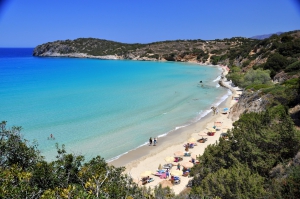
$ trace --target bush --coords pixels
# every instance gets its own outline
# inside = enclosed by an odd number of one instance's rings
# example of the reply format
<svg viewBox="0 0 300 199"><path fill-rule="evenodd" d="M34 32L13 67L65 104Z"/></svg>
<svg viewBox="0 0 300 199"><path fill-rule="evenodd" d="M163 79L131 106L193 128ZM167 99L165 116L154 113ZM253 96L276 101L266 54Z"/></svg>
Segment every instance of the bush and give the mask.
<svg viewBox="0 0 300 199"><path fill-rule="evenodd" d="M289 65L288 65L284 71L287 72L291 72L295 71L299 72L300 70L300 61L298 61L293 63Z"/></svg>
<svg viewBox="0 0 300 199"><path fill-rule="evenodd" d="M247 60L242 63L242 67L245 67L249 65L251 61L249 60Z"/></svg>
<svg viewBox="0 0 300 199"><path fill-rule="evenodd" d="M252 84L248 85L245 89L247 90L248 89L259 90L264 88L268 88L272 86L273 85L259 84Z"/></svg>
<svg viewBox="0 0 300 199"><path fill-rule="evenodd" d="M265 70L257 69L258 70L254 70L250 69L245 75L244 78L244 82L242 84L243 87L246 87L253 84L260 85L258 84L263 84L270 85L271 83L270 72Z"/></svg>
<svg viewBox="0 0 300 199"><path fill-rule="evenodd" d="M287 61L286 57L283 56L277 53L271 55L267 61L264 66L265 71L266 69L271 71L271 74L270 74L272 78L276 75L276 73L281 71L284 70L287 65L288 61Z"/></svg>

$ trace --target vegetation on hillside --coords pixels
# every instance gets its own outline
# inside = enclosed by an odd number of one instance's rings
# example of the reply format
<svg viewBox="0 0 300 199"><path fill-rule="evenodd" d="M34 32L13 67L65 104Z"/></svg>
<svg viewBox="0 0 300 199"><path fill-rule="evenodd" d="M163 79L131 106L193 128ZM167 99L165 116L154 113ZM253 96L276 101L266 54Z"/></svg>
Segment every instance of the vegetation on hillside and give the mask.
<svg viewBox="0 0 300 199"><path fill-rule="evenodd" d="M300 189L295 191L289 188L300 183L300 176L293 177L290 184L285 184L285 180L298 171L300 164L291 164L292 159L296 160L300 153L296 156L300 148L300 131L296 130L293 123L284 106L280 105L268 109L264 112L260 113L252 113L244 114L234 125L233 130L228 132L229 140L220 139L219 143L208 147L200 158L201 164L195 166L192 170L194 177L191 195L212 196L218 196L221 198L284 198L290 196L287 198L296 198L299 193ZM277 175L277 167L284 169Z"/></svg>
<svg viewBox="0 0 300 199"><path fill-rule="evenodd" d="M124 167L118 168L108 165L102 157L98 156L85 163L83 156L77 156L73 154L68 154L63 146L57 146L57 153L56 160L51 162L45 161L38 151L36 143L30 143L22 138L20 133L21 127L13 127L10 129L6 129L6 121L1 121L0 126L0 198L43 198L47 199L68 198L136 198L154 198L154 194L159 197L162 195L172 197L175 195L168 189L164 189L157 187L154 192L137 186L129 176L122 174Z"/></svg>
<svg viewBox="0 0 300 199"><path fill-rule="evenodd" d="M148 198L227 198L300 198L300 133L297 121L300 121L300 31L293 31L279 35L275 35L263 40L256 40L237 37L229 39L208 41L198 40L182 40L159 42L148 44L125 44L103 40L93 39L82 39L52 42L43 45L38 50L57 50L61 53L82 52L93 55L105 55L116 54L123 57L142 56L173 61L181 61L194 59L205 63L209 58L213 64L227 64L230 68L229 79L235 84L246 90L249 95L253 94L268 97L269 104L264 111L258 113L250 112L242 114L239 120L234 123L234 128L228 132L228 140L220 139L218 143L209 146L199 159L200 163L193 168L191 174L194 178L191 182L192 187L186 190L176 197L169 188L156 187L153 191L138 187L129 176L121 174L125 168L117 168L107 165L102 158L98 156L89 161L84 161L84 157L66 153L64 146L57 145L57 156L55 161L46 162L39 152L37 143L30 143L22 138L19 127L6 128L6 122L0 123L0 198Z"/></svg>

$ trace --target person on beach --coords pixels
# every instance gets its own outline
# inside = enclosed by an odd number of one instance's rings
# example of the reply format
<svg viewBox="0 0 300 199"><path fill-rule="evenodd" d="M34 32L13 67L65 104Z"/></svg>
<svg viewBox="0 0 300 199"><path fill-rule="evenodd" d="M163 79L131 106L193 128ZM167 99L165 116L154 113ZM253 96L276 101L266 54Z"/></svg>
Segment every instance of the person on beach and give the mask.
<svg viewBox="0 0 300 199"><path fill-rule="evenodd" d="M169 170L167 168L166 173L166 178L169 178Z"/></svg>
<svg viewBox="0 0 300 199"><path fill-rule="evenodd" d="M192 163L195 164L195 160L196 159L192 158Z"/></svg>
<svg viewBox="0 0 300 199"><path fill-rule="evenodd" d="M177 170L180 170L180 163L178 163L177 168Z"/></svg>
<svg viewBox="0 0 300 199"><path fill-rule="evenodd" d="M152 145L152 137L150 137L149 141L149 145Z"/></svg>
<svg viewBox="0 0 300 199"><path fill-rule="evenodd" d="M155 137L154 140L154 146L156 146L157 139Z"/></svg>
<svg viewBox="0 0 300 199"><path fill-rule="evenodd" d="M189 144L188 142L185 146L185 151L187 152L189 149Z"/></svg>

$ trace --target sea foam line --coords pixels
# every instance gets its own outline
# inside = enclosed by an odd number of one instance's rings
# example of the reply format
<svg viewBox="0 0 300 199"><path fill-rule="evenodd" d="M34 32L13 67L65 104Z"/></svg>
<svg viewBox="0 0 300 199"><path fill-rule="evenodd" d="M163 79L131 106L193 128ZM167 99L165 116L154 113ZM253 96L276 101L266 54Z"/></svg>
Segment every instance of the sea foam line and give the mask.
<svg viewBox="0 0 300 199"><path fill-rule="evenodd" d="M184 125L175 127L174 129L168 132L157 136L158 138L166 136L170 133L182 128L186 127L196 122L197 122L204 117L209 114L209 113L213 111L210 109L206 109L208 110L200 111L198 116L191 122ZM105 161L108 162L108 163L118 159L122 156L130 152L131 151L135 150L148 144L150 143L148 142L146 142L126 152L114 157ZM230 89L228 89L227 93L220 98L221 99L211 105L212 106L218 106L229 97L232 93Z"/></svg>
<svg viewBox="0 0 300 199"><path fill-rule="evenodd" d="M209 113L213 111L210 109L206 109L208 110L200 111L198 116L191 122L187 124L180 126L178 126L168 132L157 136L158 138L167 136L168 134L177 130L188 126L196 122L197 122L204 117L209 114ZM108 163L118 159L122 156L128 153L146 145L150 143L148 142L146 142L136 147L135 148L121 154L105 161L108 162ZM221 99L211 105L212 106L218 106L224 101L232 94L231 90L228 89L227 93L220 98Z"/></svg>
<svg viewBox="0 0 300 199"><path fill-rule="evenodd" d="M221 78L221 76L219 76L214 80L212 81L214 82L219 81Z"/></svg>

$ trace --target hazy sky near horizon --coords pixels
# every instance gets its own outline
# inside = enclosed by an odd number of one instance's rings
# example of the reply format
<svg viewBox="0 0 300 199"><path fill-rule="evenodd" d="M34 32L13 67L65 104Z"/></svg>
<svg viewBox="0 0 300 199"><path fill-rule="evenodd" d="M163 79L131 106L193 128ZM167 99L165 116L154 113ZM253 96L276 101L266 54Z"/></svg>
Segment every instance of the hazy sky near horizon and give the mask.
<svg viewBox="0 0 300 199"><path fill-rule="evenodd" d="M0 0L0 47L33 47L46 42L58 40L73 39L81 37L92 37L128 43L147 43L157 41L183 39L201 39L205 40L229 38L236 36L248 37L265 34L295 30L300 30L300 6L299 1L295 0L218 0L141 0L41 0Z"/></svg>

